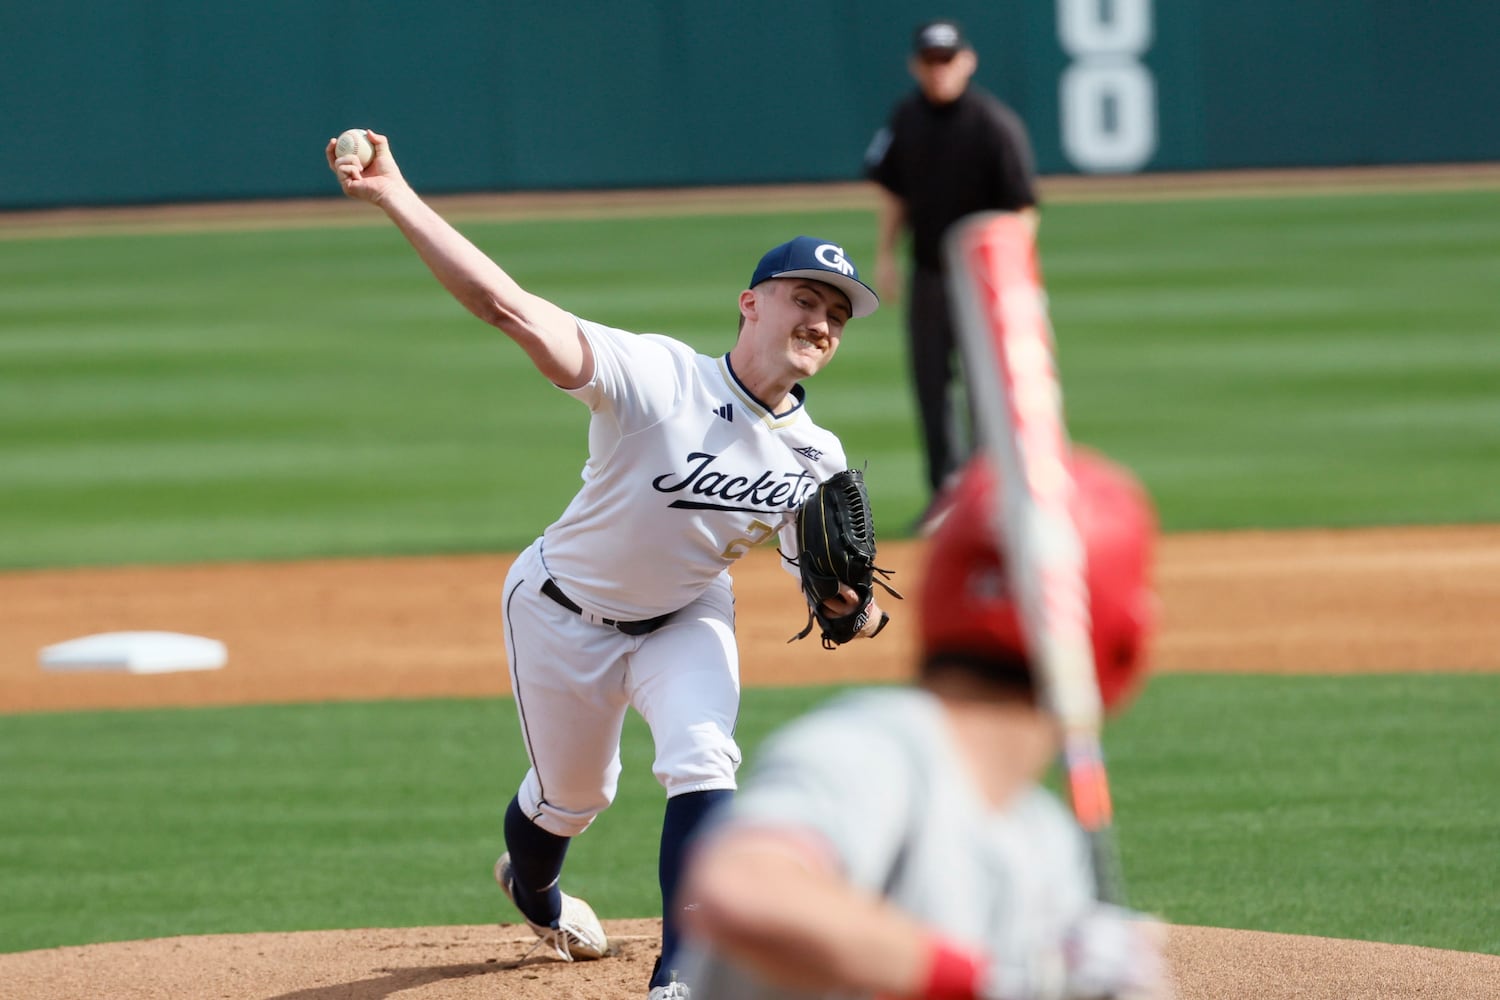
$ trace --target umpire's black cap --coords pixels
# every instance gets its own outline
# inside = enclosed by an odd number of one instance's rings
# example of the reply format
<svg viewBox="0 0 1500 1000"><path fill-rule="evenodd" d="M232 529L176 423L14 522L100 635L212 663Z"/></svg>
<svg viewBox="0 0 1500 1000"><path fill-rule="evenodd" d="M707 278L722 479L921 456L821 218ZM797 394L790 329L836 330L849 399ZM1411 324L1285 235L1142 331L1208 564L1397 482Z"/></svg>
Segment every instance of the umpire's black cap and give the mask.
<svg viewBox="0 0 1500 1000"><path fill-rule="evenodd" d="M917 27L913 35L913 53L918 54L929 51L956 52L971 47L958 22L948 19L928 21Z"/></svg>

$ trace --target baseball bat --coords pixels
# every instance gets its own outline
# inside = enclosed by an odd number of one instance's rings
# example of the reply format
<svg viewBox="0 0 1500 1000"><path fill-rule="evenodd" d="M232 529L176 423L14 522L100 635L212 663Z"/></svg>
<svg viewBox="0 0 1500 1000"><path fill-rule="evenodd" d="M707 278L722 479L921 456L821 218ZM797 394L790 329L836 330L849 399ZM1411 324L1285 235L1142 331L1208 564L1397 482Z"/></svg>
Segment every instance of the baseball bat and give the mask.
<svg viewBox="0 0 1500 1000"><path fill-rule="evenodd" d="M1002 545L1028 651L1037 671L1042 702L1060 722L1063 732L1062 758L1071 808L1089 840L1099 898L1123 904L1123 879L1114 837L1111 799L1101 743L1102 704L1093 662L1084 549L1070 508L1074 486L1068 460L1070 451L1045 290L1037 260L1032 218L1014 213L980 213L954 223L945 240L948 288L980 445L989 455L1000 480L991 525Z"/></svg>

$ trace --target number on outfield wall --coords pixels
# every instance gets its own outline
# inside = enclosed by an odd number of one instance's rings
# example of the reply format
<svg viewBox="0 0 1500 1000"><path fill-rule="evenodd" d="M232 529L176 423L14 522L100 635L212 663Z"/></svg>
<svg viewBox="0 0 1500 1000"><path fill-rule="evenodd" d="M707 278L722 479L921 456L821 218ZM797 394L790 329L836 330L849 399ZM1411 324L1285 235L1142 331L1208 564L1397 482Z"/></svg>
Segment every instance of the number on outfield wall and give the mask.
<svg viewBox="0 0 1500 1000"><path fill-rule="evenodd" d="M1152 0L1058 0L1058 33L1063 48L1073 61L1060 78L1060 106L1063 149L1070 162L1084 172L1133 172L1144 166L1155 152L1157 144L1157 111L1155 82L1148 68L1139 60L1152 44Z"/></svg>

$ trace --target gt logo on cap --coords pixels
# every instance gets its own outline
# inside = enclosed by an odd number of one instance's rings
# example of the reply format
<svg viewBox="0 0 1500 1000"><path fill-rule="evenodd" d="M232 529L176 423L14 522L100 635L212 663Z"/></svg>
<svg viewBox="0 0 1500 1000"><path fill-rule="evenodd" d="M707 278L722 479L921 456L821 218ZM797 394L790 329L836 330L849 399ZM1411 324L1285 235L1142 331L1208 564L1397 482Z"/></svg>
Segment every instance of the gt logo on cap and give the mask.
<svg viewBox="0 0 1500 1000"><path fill-rule="evenodd" d="M847 260L841 247L831 244L822 244L815 249L814 254L818 261L831 269L846 275L852 275L855 270L854 266Z"/></svg>
<svg viewBox="0 0 1500 1000"><path fill-rule="evenodd" d="M840 245L803 234L773 248L764 254L754 271L747 287L753 289L769 279L780 277L808 278L832 285L849 298L852 318L868 316L878 307L878 298L872 289L859 280L857 267Z"/></svg>

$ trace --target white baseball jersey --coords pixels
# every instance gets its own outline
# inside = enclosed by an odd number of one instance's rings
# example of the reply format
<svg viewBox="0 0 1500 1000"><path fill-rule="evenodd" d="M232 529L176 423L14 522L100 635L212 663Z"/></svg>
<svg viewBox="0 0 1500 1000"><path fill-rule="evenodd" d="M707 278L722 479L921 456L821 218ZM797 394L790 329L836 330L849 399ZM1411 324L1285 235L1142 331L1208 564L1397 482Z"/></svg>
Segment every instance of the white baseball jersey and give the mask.
<svg viewBox="0 0 1500 1000"><path fill-rule="evenodd" d="M579 319L579 326L593 349L596 373L587 385L569 392L590 407L589 457L582 473L583 485L561 517L543 533L542 556L548 572L569 597L594 616L635 621L678 610L694 600L740 556L781 530L783 551L794 556L793 512L815 485L846 466L844 452L836 437L815 425L803 406L800 386L793 391L797 402L791 411L775 416L738 381L726 356L711 358L662 335L637 335Z"/></svg>
<svg viewBox="0 0 1500 1000"><path fill-rule="evenodd" d="M591 382L570 392L590 407L589 453L581 488L561 517L516 559L507 575L504 608L512 686L532 765L518 793L518 804L533 822L559 836L577 836L614 798L620 771L619 738L627 704L634 707L650 726L657 752L652 769L669 795L734 788L741 755L733 736L740 698L729 565L780 530L782 551L794 555L794 512L816 484L846 466L838 440L811 422L798 387L791 410L775 416L737 380L727 357L711 358L663 335L637 335L579 319L596 360ZM673 612L671 624L646 635L622 633L598 620L637 621ZM583 614L569 613L539 589L549 576Z"/></svg>
<svg viewBox="0 0 1500 1000"><path fill-rule="evenodd" d="M982 798L956 748L937 700L916 688L862 691L842 697L780 731L758 750L754 773L708 836L735 826L766 826L808 833L849 881L888 899L929 926L990 957L1001 983L1027 983L1025 995L1041 998L1064 995L1062 943L1066 929L1094 904L1087 841L1062 804L1040 787L1032 787L1001 811L994 811ZM813 999L809 994L772 988L717 957L689 951L673 963L694 994L718 1000Z"/></svg>

